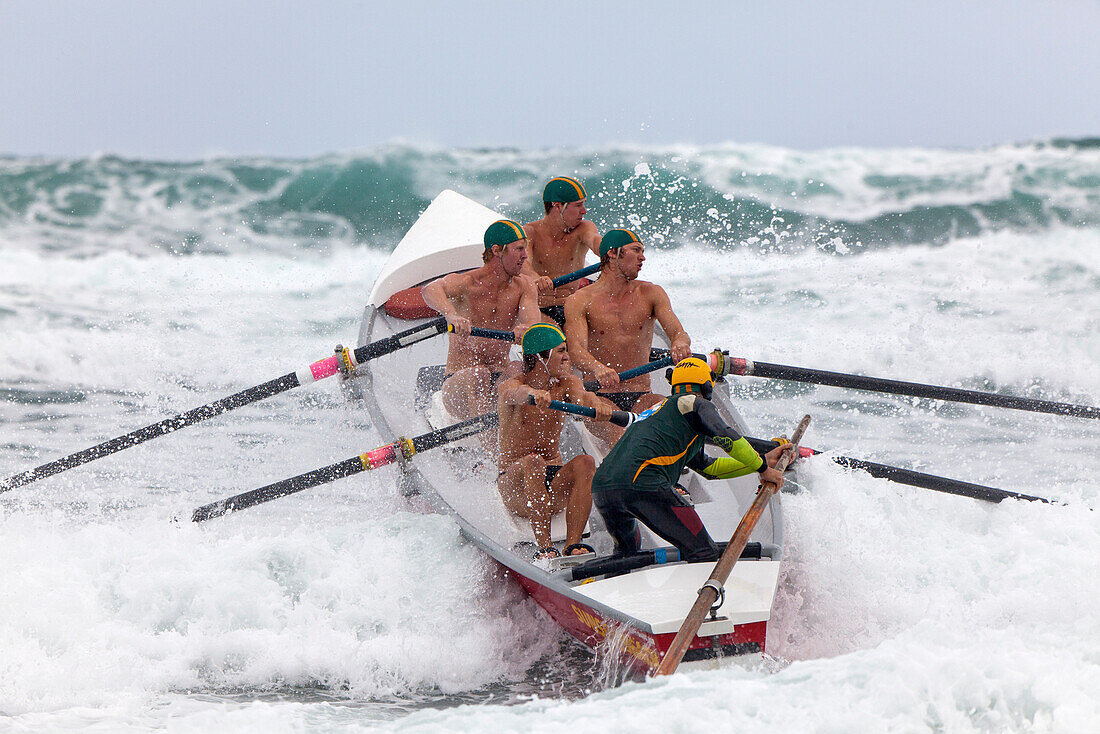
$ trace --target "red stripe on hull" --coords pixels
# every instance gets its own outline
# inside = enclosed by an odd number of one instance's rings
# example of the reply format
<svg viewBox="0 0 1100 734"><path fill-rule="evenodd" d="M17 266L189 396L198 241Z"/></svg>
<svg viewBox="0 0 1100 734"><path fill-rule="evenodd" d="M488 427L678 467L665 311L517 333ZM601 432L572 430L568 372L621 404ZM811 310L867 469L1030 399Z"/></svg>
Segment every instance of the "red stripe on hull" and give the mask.
<svg viewBox="0 0 1100 734"><path fill-rule="evenodd" d="M622 654L623 662L638 670L648 673L655 670L661 658L671 645L676 633L651 634L622 624L615 620L608 619L587 605L569 598L518 573L509 569L520 585L561 626L575 638L593 648L622 627L624 634ZM767 621L735 625L733 632L710 637L694 637L688 650L755 643L763 652L766 635Z"/></svg>

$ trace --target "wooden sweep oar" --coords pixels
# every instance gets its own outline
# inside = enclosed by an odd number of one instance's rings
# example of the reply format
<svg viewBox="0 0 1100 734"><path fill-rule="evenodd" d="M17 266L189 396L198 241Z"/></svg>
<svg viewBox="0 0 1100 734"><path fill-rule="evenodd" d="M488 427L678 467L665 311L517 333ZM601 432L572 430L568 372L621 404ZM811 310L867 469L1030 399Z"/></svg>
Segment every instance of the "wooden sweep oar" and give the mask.
<svg viewBox="0 0 1100 734"><path fill-rule="evenodd" d="M499 420L497 414L486 414L409 439L404 438L340 462L197 508L192 515L193 522L200 522L260 504L319 485L396 462L402 462L412 458L415 454L485 431Z"/></svg>
<svg viewBox="0 0 1100 734"><path fill-rule="evenodd" d="M709 610L718 598L728 577L742 553L757 522L777 488L774 483L764 482L752 504L742 519L718 561L708 580L698 592L698 598L688 614L683 625L672 642L655 672L656 677L674 673ZM797 453L800 440L810 421L810 415L805 415L793 434L789 448L784 451L775 467L781 473Z"/></svg>
<svg viewBox="0 0 1100 734"><path fill-rule="evenodd" d="M839 465L868 472L872 476L916 487L997 503L1007 499L1014 499L1052 503L1049 499L924 473L913 470L842 456L832 456L832 460ZM746 437L755 450L765 453L778 446L778 442ZM802 447L799 453L803 458L824 453L818 450Z"/></svg>
<svg viewBox="0 0 1100 734"><path fill-rule="evenodd" d="M693 355L708 361L712 370L721 375L753 376L909 396L1085 418L1100 419L1100 408L1096 407L983 392L979 391L834 372L754 361L744 358L733 358L718 349L707 355ZM653 349L651 359L667 355L669 350Z"/></svg>
<svg viewBox="0 0 1100 734"><path fill-rule="evenodd" d="M0 492L7 491L62 472L155 438L184 428L235 409L304 385L332 376L342 371L349 373L358 365L448 331L446 319L439 317L404 331L376 341L353 350L338 347L336 354L290 373L218 400L141 428L62 458L10 477L0 482ZM590 274L600 267L596 264L554 279L555 288ZM492 332L509 334L508 339L514 338L510 332Z"/></svg>

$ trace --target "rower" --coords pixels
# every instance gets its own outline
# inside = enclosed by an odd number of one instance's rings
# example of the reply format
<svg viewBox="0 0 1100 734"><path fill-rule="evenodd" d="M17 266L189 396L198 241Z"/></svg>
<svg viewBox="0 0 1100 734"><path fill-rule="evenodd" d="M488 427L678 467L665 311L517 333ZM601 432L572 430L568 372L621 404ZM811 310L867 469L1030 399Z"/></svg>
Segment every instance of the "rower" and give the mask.
<svg viewBox="0 0 1100 734"><path fill-rule="evenodd" d="M533 280L520 272L527 257L527 239L522 227L512 220L498 220L489 226L484 233L483 266L471 271L449 274L424 286L422 292L426 304L444 316L452 330L449 341L446 375L442 388L443 404L449 414L458 419L467 419L493 410L496 402L494 386L508 363L509 342L471 336L471 324L489 329L514 331L517 344L530 326L538 321L537 294ZM496 437L490 434L487 445L495 449Z"/></svg>
<svg viewBox="0 0 1100 734"><path fill-rule="evenodd" d="M564 508L566 512L565 555L593 552L592 547L579 543L591 509L591 482L596 463L590 455L581 454L564 463L559 444L566 413L548 409L551 400L568 401L595 408L597 421L608 421L614 406L584 390L583 382L571 370L564 334L556 325L540 322L529 329L522 338L523 372L500 383L498 402L499 424L499 461L498 488L506 508L515 515L528 518L539 550L536 557L554 557L560 554L552 543L551 518Z"/></svg>
<svg viewBox="0 0 1100 734"><path fill-rule="evenodd" d="M598 255L601 238L594 223L585 219L587 193L583 185L574 178L562 176L549 180L543 191L544 217L526 225L529 258L525 269L529 274L538 278L539 304L544 314L560 326L564 325L564 300L588 282L583 280L553 289L552 279L584 268L585 253L590 251Z"/></svg>
<svg viewBox="0 0 1100 734"><path fill-rule="evenodd" d="M695 510L689 495L676 484L685 466L710 479L728 479L758 471L761 480L782 486L784 476L773 467L783 450L780 446L764 455L758 454L736 430L726 424L711 401L715 378L706 363L697 358L691 357L680 362L670 372L671 396L642 420L633 423L606 456L594 474L592 487L593 501L615 543L615 554L632 554L640 547L639 520L655 533L679 549L681 559L691 561L715 560L719 551ZM727 457L711 458L703 452L704 439L709 439L727 453Z"/></svg>
<svg viewBox="0 0 1100 734"><path fill-rule="evenodd" d="M617 405L619 409L638 413L660 402L664 397L651 392L648 373L621 383L617 373L649 362L655 323L659 323L670 340L672 360L679 361L691 356L691 341L671 307L670 301L664 289L653 283L637 279L644 260L644 246L635 232L627 229L614 229L606 233L600 244L601 270L597 282L577 292L566 301L566 331L572 363L584 373L599 380L602 395ZM590 427L591 432L612 446L622 434L623 428L602 423Z"/></svg>

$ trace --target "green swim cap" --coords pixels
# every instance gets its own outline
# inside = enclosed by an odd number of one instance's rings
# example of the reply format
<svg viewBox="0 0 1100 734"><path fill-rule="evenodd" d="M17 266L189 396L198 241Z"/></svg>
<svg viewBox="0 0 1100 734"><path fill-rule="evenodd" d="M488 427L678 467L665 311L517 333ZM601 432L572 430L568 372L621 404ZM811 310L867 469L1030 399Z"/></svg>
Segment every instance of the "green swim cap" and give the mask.
<svg viewBox="0 0 1100 734"><path fill-rule="evenodd" d="M551 350L566 341L564 335L560 328L552 324L546 323L537 323L526 331L522 339L522 350L524 355L529 355Z"/></svg>
<svg viewBox="0 0 1100 734"><path fill-rule="evenodd" d="M496 244L502 247L518 240L526 239L526 235L521 225L514 221L510 220L498 220L490 225L486 230L484 236L484 243L485 249L489 249Z"/></svg>
<svg viewBox="0 0 1100 734"><path fill-rule="evenodd" d="M547 183L543 192L543 201L548 203L557 202L569 203L587 198L587 193L583 185L575 179L568 177L556 177Z"/></svg>
<svg viewBox="0 0 1100 734"><path fill-rule="evenodd" d="M614 229L607 232L602 238L599 249L601 258L610 250L617 249L625 245L633 243L641 243L640 239L633 231L626 229Z"/></svg>

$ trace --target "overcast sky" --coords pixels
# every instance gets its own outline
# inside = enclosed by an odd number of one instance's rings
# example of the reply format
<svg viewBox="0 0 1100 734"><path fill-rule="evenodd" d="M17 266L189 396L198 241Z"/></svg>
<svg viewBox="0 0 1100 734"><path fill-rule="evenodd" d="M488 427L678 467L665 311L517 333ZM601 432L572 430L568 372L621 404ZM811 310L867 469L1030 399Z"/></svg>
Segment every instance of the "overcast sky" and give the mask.
<svg viewBox="0 0 1100 734"><path fill-rule="evenodd" d="M661 2L612 0L589 2L324 2L0 0L0 153L76 156L101 153L186 159L212 153L302 155L358 149L397 140L466 147L579 147L621 142L647 144L757 142L806 149L838 146L977 146L1052 136L1100 136L1100 2L984 2L975 0L895 2Z"/></svg>

